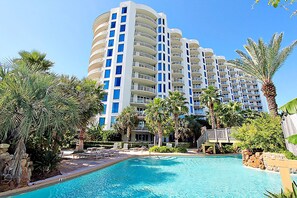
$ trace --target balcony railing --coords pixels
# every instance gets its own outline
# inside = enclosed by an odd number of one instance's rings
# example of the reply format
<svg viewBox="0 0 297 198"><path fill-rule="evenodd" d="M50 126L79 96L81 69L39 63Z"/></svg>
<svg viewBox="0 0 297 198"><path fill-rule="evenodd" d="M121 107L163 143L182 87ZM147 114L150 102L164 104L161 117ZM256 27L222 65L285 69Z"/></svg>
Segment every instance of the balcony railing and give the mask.
<svg viewBox="0 0 297 198"><path fill-rule="evenodd" d="M136 21L135 26L138 26L147 28L156 33L156 29L151 27L151 26L143 23L137 22Z"/></svg>
<svg viewBox="0 0 297 198"><path fill-rule="evenodd" d="M135 35L143 36L151 39L152 40L156 41L156 38L146 33L137 31L136 30Z"/></svg>
<svg viewBox="0 0 297 198"><path fill-rule="evenodd" d="M132 72L132 77L144 79L154 81L156 80L155 77L154 77L147 75L141 74L137 73L139 74L133 73Z"/></svg>
<svg viewBox="0 0 297 198"><path fill-rule="evenodd" d="M138 42L134 42L134 45L138 46L136 45L138 45L147 47L151 49L156 50L156 48L152 45L145 43L146 42L136 41Z"/></svg>
<svg viewBox="0 0 297 198"><path fill-rule="evenodd" d="M150 17L146 15L142 14L136 14L136 17L141 17L146 19L152 22L152 23L156 23L156 21Z"/></svg>
<svg viewBox="0 0 297 198"><path fill-rule="evenodd" d="M154 56L144 52L134 52L134 55L146 57L151 59L155 60L155 57Z"/></svg>
<svg viewBox="0 0 297 198"><path fill-rule="evenodd" d="M133 65L136 66L145 68L150 69L154 71L156 71L156 68L155 67L151 65L146 63L134 62L133 61Z"/></svg>
<svg viewBox="0 0 297 198"><path fill-rule="evenodd" d="M140 85L137 86L135 85L131 87L133 90L138 90L151 92L156 93L156 90L153 88Z"/></svg>
<svg viewBox="0 0 297 198"><path fill-rule="evenodd" d="M143 98L139 99L141 98L135 99L132 98L130 101L130 102L134 103L147 104L153 101L152 99L147 99Z"/></svg>

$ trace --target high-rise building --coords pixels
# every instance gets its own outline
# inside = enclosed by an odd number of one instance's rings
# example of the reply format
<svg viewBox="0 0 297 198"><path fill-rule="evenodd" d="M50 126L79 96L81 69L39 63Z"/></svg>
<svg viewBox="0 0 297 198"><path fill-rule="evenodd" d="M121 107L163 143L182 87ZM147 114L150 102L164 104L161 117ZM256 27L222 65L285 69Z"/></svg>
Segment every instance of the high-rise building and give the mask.
<svg viewBox="0 0 297 198"><path fill-rule="evenodd" d="M106 93L103 100L104 106L104 112L98 117L100 125L104 125L105 129L109 129L115 121L118 114L126 107L130 105L135 106L141 118L143 119L143 113L147 104L156 97L164 98L168 96L169 92L177 90L183 93L187 100L189 109L189 114L201 115L205 115L205 108L202 107L199 100L199 96L202 92L202 88L212 85L218 88L221 95L221 102L236 101L243 103L243 109L250 109L260 111L267 111L266 101L262 94L259 90L261 86L258 80L237 69L226 65L226 59L222 56L216 56L211 48L202 48L197 40L187 39L182 37L182 32L178 29L170 29L167 24L167 19L165 14L159 13L147 6L128 1L121 3L119 7L115 8L97 17L94 23L93 28L94 35L88 71L88 78L93 79L103 84ZM142 141L152 141L152 136L148 133L143 120L141 120L138 127L133 131L131 139Z"/></svg>

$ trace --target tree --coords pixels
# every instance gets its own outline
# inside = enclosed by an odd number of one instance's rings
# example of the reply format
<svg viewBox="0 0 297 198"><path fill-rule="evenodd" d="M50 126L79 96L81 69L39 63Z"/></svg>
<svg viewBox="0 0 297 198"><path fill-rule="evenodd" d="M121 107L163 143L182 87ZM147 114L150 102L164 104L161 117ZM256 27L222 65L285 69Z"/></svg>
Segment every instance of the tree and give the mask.
<svg viewBox="0 0 297 198"><path fill-rule="evenodd" d="M159 139L158 144L159 147L162 146L162 139L164 126L168 121L170 119L170 115L164 99L159 98L155 98L153 101L148 104L147 103L147 108L145 111L145 115L146 113L145 119L146 123L150 125L150 128L154 128L153 129L157 128L158 134Z"/></svg>
<svg viewBox="0 0 297 198"><path fill-rule="evenodd" d="M63 132L69 130L73 130L79 120L78 107L78 102L71 96L59 90L61 85L55 75L44 74L43 72L39 71L33 72L28 67L21 65L17 65L14 70L8 73L0 83L0 124L1 132L0 137L1 141L5 141L10 136L16 144L12 174L14 179L17 184L20 182L20 177L22 172L21 165L21 160L26 151L26 146L25 144L31 135L38 137L46 136L48 142L53 142L59 139Z"/></svg>
<svg viewBox="0 0 297 198"><path fill-rule="evenodd" d="M128 143L130 140L131 132L138 124L138 114L135 107L131 106L127 106L129 107L124 108L122 112L117 116L116 121L116 126L117 130L124 131L126 131L127 139Z"/></svg>
<svg viewBox="0 0 297 198"><path fill-rule="evenodd" d="M222 123L221 122L224 116L224 113L223 104L219 103L221 102L216 102L214 105L214 113L216 124L217 129L219 129L220 128Z"/></svg>
<svg viewBox="0 0 297 198"><path fill-rule="evenodd" d="M229 127L237 126L241 126L241 125L243 122L242 107L241 109L242 104L238 102L232 102L232 101L230 102L222 105L222 118L221 120L224 125L224 126Z"/></svg>
<svg viewBox="0 0 297 198"><path fill-rule="evenodd" d="M179 133L180 130L177 128L180 128L179 123L179 118L180 116L186 114L188 111L188 107L185 105L187 104L186 99L183 95L183 94L178 91L173 91L175 92L169 92L169 97L165 99L166 104L168 107L169 113L172 114L173 119L174 123L174 127L175 145L176 147L178 145Z"/></svg>
<svg viewBox="0 0 297 198"><path fill-rule="evenodd" d="M218 102L219 102L219 98L220 96L217 89L215 87L211 86L210 86L207 88L202 89L203 91L203 92L200 96L200 100L202 104L206 106L209 110L210 115L211 119L212 130L216 128L215 116L214 111L214 104Z"/></svg>
<svg viewBox="0 0 297 198"><path fill-rule="evenodd" d="M273 6L275 8L282 7L286 10L289 10L288 6L290 6L296 2L296 0L268 0L268 4L269 6ZM295 15L297 14L297 10L295 10L292 14L291 16ZM255 0L255 3L258 3L262 0Z"/></svg>
<svg viewBox="0 0 297 198"><path fill-rule="evenodd" d="M262 91L267 100L270 113L275 116L277 116L277 106L275 98L276 98L276 88L272 80L273 77L276 72L283 64L294 48L297 44L297 39L290 45L282 49L280 49L283 37L283 33L279 34L275 33L272 38L269 44L265 44L263 40L259 39L258 43L249 38L247 41L248 42L244 47L247 53L237 50L236 51L240 57L240 59L232 60L228 61L228 64L239 69L240 69L248 74L257 78L262 82Z"/></svg>

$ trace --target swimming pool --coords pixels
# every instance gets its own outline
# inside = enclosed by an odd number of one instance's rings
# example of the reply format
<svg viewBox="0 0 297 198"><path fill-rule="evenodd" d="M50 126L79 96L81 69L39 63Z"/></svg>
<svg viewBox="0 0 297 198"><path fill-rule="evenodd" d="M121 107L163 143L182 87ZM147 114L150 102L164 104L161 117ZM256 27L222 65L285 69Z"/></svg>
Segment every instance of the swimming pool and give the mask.
<svg viewBox="0 0 297 198"><path fill-rule="evenodd" d="M230 156L218 157L214 157L151 157L133 158L83 176L41 189L23 194L13 197L24 198L50 197L69 198L81 198L104 197L108 198L123 197L192 197L237 197L235 198L244 197L256 198L263 197L265 190L279 192L281 187L281 180L279 174L260 171L243 167L240 156Z"/></svg>

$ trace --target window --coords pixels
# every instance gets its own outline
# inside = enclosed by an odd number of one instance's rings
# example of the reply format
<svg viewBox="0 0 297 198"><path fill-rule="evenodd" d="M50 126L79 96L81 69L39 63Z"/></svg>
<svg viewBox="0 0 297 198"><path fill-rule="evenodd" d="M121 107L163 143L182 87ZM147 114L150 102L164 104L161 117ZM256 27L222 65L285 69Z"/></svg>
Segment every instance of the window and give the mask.
<svg viewBox="0 0 297 198"><path fill-rule="evenodd" d="M106 109L107 105L105 104L103 104L103 109L102 113L103 115L106 114Z"/></svg>
<svg viewBox="0 0 297 198"><path fill-rule="evenodd" d="M99 118L99 124L100 126L104 126L105 124L105 118Z"/></svg>
<svg viewBox="0 0 297 198"><path fill-rule="evenodd" d="M163 71L167 70L166 69L166 66L164 62L163 64Z"/></svg>
<svg viewBox="0 0 297 198"><path fill-rule="evenodd" d="M163 81L167 80L166 79L166 74L163 74Z"/></svg>
<svg viewBox="0 0 297 198"><path fill-rule="evenodd" d="M126 16L121 16L121 22L126 22Z"/></svg>
<svg viewBox="0 0 297 198"><path fill-rule="evenodd" d="M116 121L116 116L111 116L111 127Z"/></svg>
<svg viewBox="0 0 297 198"><path fill-rule="evenodd" d="M170 71L170 64L168 64L168 71Z"/></svg>
<svg viewBox="0 0 297 198"><path fill-rule="evenodd" d="M190 98L190 104L194 103L193 102L193 100L191 96Z"/></svg>
<svg viewBox="0 0 297 198"><path fill-rule="evenodd" d="M106 67L110 67L111 65L112 60L111 59L107 59L106 62Z"/></svg>
<svg viewBox="0 0 297 198"><path fill-rule="evenodd" d="M189 85L190 87L191 85L191 80L188 81Z"/></svg>
<svg viewBox="0 0 297 198"><path fill-rule="evenodd" d="M119 74L123 73L122 72L122 66L116 66L116 75Z"/></svg>
<svg viewBox="0 0 297 198"><path fill-rule="evenodd" d="M109 28L115 28L116 24L116 22L111 22L111 27Z"/></svg>
<svg viewBox="0 0 297 198"><path fill-rule="evenodd" d="M113 56L112 55L113 49L108 49L107 53L107 57Z"/></svg>
<svg viewBox="0 0 297 198"><path fill-rule="evenodd" d="M166 85L164 83L163 88L163 92L166 93Z"/></svg>
<svg viewBox="0 0 297 198"><path fill-rule="evenodd" d="M170 72L169 74L168 72L168 80L170 80L171 76Z"/></svg>
<svg viewBox="0 0 297 198"><path fill-rule="evenodd" d="M127 7L123 7L122 10L122 14L127 13Z"/></svg>
<svg viewBox="0 0 297 198"><path fill-rule="evenodd" d="M125 34L120 34L119 37L119 42L120 42L124 41L125 37Z"/></svg>
<svg viewBox="0 0 297 198"><path fill-rule="evenodd" d="M118 113L119 105L119 103L118 102L114 102L113 104L112 102L112 113Z"/></svg>
<svg viewBox="0 0 297 198"><path fill-rule="evenodd" d="M187 65L189 72L190 70L190 65Z"/></svg>
<svg viewBox="0 0 297 198"><path fill-rule="evenodd" d="M104 78L109 78L110 76L110 70L108 69L109 70L105 70Z"/></svg>
<svg viewBox="0 0 297 198"><path fill-rule="evenodd" d="M190 108L191 113L193 113L193 107L191 105Z"/></svg>
<svg viewBox="0 0 297 198"><path fill-rule="evenodd" d="M161 71L162 69L162 63L158 63L158 71Z"/></svg>
<svg viewBox="0 0 297 198"><path fill-rule="evenodd" d="M158 28L158 33L161 33L162 31L162 29L160 25Z"/></svg>
<svg viewBox="0 0 297 198"><path fill-rule="evenodd" d="M168 48L168 54L170 54L170 48Z"/></svg>
<svg viewBox="0 0 297 198"><path fill-rule="evenodd" d="M170 62L170 56L168 56L168 62Z"/></svg>
<svg viewBox="0 0 297 198"><path fill-rule="evenodd" d="M114 99L119 99L120 97L120 90L114 90L113 100Z"/></svg>
<svg viewBox="0 0 297 198"><path fill-rule="evenodd" d="M123 55L121 54L122 55L117 55L117 63L122 63L123 61Z"/></svg>
<svg viewBox="0 0 297 198"><path fill-rule="evenodd" d="M163 19L159 18L158 20L158 24L161 24L161 20Z"/></svg>
<svg viewBox="0 0 297 198"><path fill-rule="evenodd" d="M158 51L161 51L162 49L162 44L158 44Z"/></svg>
<svg viewBox="0 0 297 198"><path fill-rule="evenodd" d="M186 43L186 48L188 48L188 43Z"/></svg>
<svg viewBox="0 0 297 198"><path fill-rule="evenodd" d="M109 40L108 45L108 47L112 47L114 44L114 39L110 39L112 40Z"/></svg>
<svg viewBox="0 0 297 198"><path fill-rule="evenodd" d="M107 80L108 81L104 81L104 90L105 90L109 88L109 81Z"/></svg>
<svg viewBox="0 0 297 198"><path fill-rule="evenodd" d="M120 28L120 32L124 32L125 30L126 25L121 25Z"/></svg>
<svg viewBox="0 0 297 198"><path fill-rule="evenodd" d="M120 86L121 84L121 77L117 77L115 78L115 82L114 86Z"/></svg>
<svg viewBox="0 0 297 198"><path fill-rule="evenodd" d="M158 35L158 41L161 42L162 40L162 36L160 35Z"/></svg>
<svg viewBox="0 0 297 198"><path fill-rule="evenodd" d="M168 85L168 89L171 89L171 83L169 81Z"/></svg>
<svg viewBox="0 0 297 198"><path fill-rule="evenodd" d="M118 52L123 52L124 50L124 44L119 44L118 47Z"/></svg>
<svg viewBox="0 0 297 198"><path fill-rule="evenodd" d="M106 92L103 96L103 97L102 101L105 102L106 102L108 97L107 93Z"/></svg>
<svg viewBox="0 0 297 198"><path fill-rule="evenodd" d="M190 73L189 71L188 74L188 78L191 78Z"/></svg>
<svg viewBox="0 0 297 198"><path fill-rule="evenodd" d="M162 84L158 84L158 92L162 92Z"/></svg>
<svg viewBox="0 0 297 198"><path fill-rule="evenodd" d="M162 81L162 73L158 73L158 81Z"/></svg>
<svg viewBox="0 0 297 198"><path fill-rule="evenodd" d="M189 91L189 95L192 95L192 89L190 87Z"/></svg>
<svg viewBox="0 0 297 198"><path fill-rule="evenodd" d="M111 30L109 36L110 37L114 37L115 33L115 31L113 30Z"/></svg>
<svg viewBox="0 0 297 198"><path fill-rule="evenodd" d="M158 55L158 60L162 60L162 54L160 52Z"/></svg>
<svg viewBox="0 0 297 198"><path fill-rule="evenodd" d="M165 25L165 19L163 19L163 25Z"/></svg>
<svg viewBox="0 0 297 198"><path fill-rule="evenodd" d="M112 16L112 20L116 19L117 17L117 13L113 13Z"/></svg>

